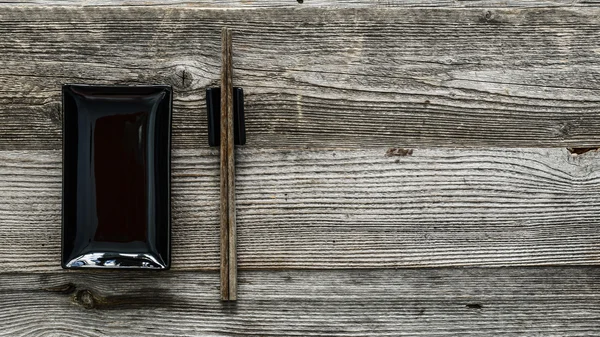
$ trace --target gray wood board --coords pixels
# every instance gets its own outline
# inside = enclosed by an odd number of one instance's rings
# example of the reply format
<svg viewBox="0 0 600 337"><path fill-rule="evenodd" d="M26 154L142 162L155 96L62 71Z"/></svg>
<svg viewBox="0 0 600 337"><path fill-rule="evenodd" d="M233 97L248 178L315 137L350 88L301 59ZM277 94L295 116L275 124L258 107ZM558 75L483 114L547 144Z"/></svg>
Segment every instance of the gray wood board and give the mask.
<svg viewBox="0 0 600 337"><path fill-rule="evenodd" d="M453 8L470 7L480 8L495 7L561 7L596 6L600 3L596 0L305 0L255 0L251 1L245 0L109 0L105 1L101 0L1 0L0 4L11 5L29 5L34 4L38 5L67 6L168 6L207 8L213 9L218 8L238 9L251 8L295 8L316 7L339 8L361 8L368 7L385 8L408 7L449 7Z"/></svg>
<svg viewBox="0 0 600 337"><path fill-rule="evenodd" d="M600 153L594 151L575 156L564 149L422 149L375 148L366 150L273 150L237 149L237 171L236 182L239 267L243 269L288 268L373 268L478 266L600 265ZM61 151L0 151L0 272L45 272L59 269L61 206ZM178 270L217 270L219 263L219 165L218 149L174 150L172 179L173 225L173 269Z"/></svg>
<svg viewBox="0 0 600 337"><path fill-rule="evenodd" d="M204 88L217 85L220 71L219 31L224 25L234 28L234 84L246 90L248 146L273 148L394 146L423 147L429 146L588 147L600 145L599 93L600 85L600 29L598 8L474 9L402 8L325 9L321 8L228 10L169 7L57 7L4 5L0 12L0 149L59 149L61 145L60 86L64 83L138 84L165 83L175 86L173 145L177 148L207 147Z"/></svg>
<svg viewBox="0 0 600 337"><path fill-rule="evenodd" d="M241 271L239 281L239 300L235 305L219 302L218 274L195 272L124 273L98 272L94 273L72 272L37 274L0 274L0 336L157 336L414 336L598 336L600 332L600 267L554 268L486 268L462 269L303 271Z"/></svg>

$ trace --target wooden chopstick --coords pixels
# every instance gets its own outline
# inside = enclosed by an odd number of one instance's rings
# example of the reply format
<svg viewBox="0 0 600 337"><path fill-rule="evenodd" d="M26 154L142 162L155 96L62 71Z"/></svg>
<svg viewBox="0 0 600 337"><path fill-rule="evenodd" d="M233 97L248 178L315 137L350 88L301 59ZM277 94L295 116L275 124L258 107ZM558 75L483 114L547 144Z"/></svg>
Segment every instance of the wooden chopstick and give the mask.
<svg viewBox="0 0 600 337"><path fill-rule="evenodd" d="M221 300L237 300L237 252L236 248L237 242L235 204L235 175L234 136L233 97L232 72L232 39L231 30L223 27L222 34L222 61L221 84L221 111L220 134L220 186L221 190L220 201L220 243L221 263L220 268Z"/></svg>
<svg viewBox="0 0 600 337"><path fill-rule="evenodd" d="M235 195L235 156L234 147L235 143L234 136L234 121L233 98L233 91L232 74L233 70L232 63L232 34L230 29L226 29L227 45L228 84L226 88L227 94L227 125L228 137L227 146L228 164L227 168L228 174L228 204L229 208L228 221L229 251L229 301L237 300L237 243L236 218Z"/></svg>
<svg viewBox="0 0 600 337"><path fill-rule="evenodd" d="M220 230L220 278L221 300L229 300L229 218L228 177L228 139L228 107L229 101L227 96L228 92L227 88L229 79L229 66L227 28L223 28L222 33L222 58L221 81L221 95L220 134Z"/></svg>

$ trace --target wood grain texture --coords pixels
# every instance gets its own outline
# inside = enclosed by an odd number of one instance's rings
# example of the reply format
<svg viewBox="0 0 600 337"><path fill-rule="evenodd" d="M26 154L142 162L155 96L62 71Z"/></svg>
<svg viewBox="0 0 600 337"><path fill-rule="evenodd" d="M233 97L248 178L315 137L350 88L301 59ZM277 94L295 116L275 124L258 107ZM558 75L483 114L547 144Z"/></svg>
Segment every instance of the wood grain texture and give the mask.
<svg viewBox="0 0 600 337"><path fill-rule="evenodd" d="M143 83L171 83L175 88L173 144L176 149L207 147L204 88L219 84L219 31L225 24L234 30L235 83L245 89L248 146L273 148L394 146L417 147L441 146L572 147L600 146L600 105L599 8L472 9L408 8L373 8L333 9L321 8L228 10L169 7L104 7L100 8L5 6L0 9L0 128L0 149L61 149L60 85L67 82L136 84Z"/></svg>
<svg viewBox="0 0 600 337"><path fill-rule="evenodd" d="M180 272L140 273L96 273L0 274L0 336L185 336L475 336L596 336L600 334L600 267L572 268L501 268L353 271L244 271L240 272L239 301L235 304L219 302L217 273Z"/></svg>
<svg viewBox="0 0 600 337"><path fill-rule="evenodd" d="M237 201L238 261L240 269L290 268L402 268L484 266L600 265L600 153L593 151L574 156L565 149L490 149L484 150L452 149L416 149L378 148L366 150L312 150L298 151L237 149ZM0 151L0 272L59 270L61 177L61 157L59 151ZM219 150L174 150L172 169L173 240L172 265L173 270L219 270Z"/></svg>
<svg viewBox="0 0 600 337"><path fill-rule="evenodd" d="M561 7L596 6L600 3L596 0L305 0L255 0L251 1L241 0L105 0L1 0L0 4L9 5L26 5L30 4L60 6L92 6L96 7L107 6L162 6L191 7L212 9L219 8L235 9L256 8L295 8L316 7L339 8L373 8L422 7L449 7L453 8L472 7Z"/></svg>

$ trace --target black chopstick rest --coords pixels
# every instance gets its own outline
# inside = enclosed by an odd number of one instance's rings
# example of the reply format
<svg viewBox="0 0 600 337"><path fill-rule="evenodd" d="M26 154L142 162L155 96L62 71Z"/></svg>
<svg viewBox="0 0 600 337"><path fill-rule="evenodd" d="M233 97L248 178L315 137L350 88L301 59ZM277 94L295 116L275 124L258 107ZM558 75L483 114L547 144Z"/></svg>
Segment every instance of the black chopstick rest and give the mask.
<svg viewBox="0 0 600 337"><path fill-rule="evenodd" d="M208 141L210 146L220 146L220 110L221 88L207 88L206 91L207 113L208 125ZM245 123L243 93L243 89L239 87L233 87L234 133L234 141L235 145L244 145L246 142Z"/></svg>

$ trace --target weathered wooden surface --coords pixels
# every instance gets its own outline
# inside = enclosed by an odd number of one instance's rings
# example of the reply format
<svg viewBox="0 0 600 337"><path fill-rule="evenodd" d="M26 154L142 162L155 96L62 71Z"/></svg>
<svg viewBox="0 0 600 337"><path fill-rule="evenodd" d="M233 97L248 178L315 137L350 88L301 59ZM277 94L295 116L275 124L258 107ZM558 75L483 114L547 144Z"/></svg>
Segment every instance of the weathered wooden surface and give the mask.
<svg viewBox="0 0 600 337"><path fill-rule="evenodd" d="M193 272L141 273L99 273L0 274L0 336L204 336L425 336L598 336L600 332L600 268L554 268L382 270L372 271L265 271L240 272L238 305L225 304L218 301L218 274Z"/></svg>
<svg viewBox="0 0 600 337"><path fill-rule="evenodd" d="M434 7L511 7L563 7L596 6L600 3L596 0L305 0L254 0L250 1L244 0L104 0L2 0L1 4L16 5L24 5L35 4L44 5L93 6L97 7L108 6L170 6L206 8L212 9L217 8L292 8L315 7L344 8L355 8L372 7L383 8L406 7L423 7L427 8Z"/></svg>
<svg viewBox="0 0 600 337"><path fill-rule="evenodd" d="M600 28L597 1L460 1L438 0L380 1L352 0L259 1L95 0L4 0L0 6L0 268L0 336L229 336L233 335L362 336L596 336L600 335L600 152L573 155L564 148L600 146ZM168 83L175 88L173 178L173 270L162 273L69 272L60 270L61 127L60 86L64 83ZM219 301L219 150L207 148L204 89L219 84L219 32L224 24L234 28L234 82L246 91L248 146L237 151L237 202L239 233L239 303L226 305ZM28 4L67 5L76 7L22 6ZM456 146L495 148L483 149L451 149Z"/></svg>
<svg viewBox="0 0 600 337"><path fill-rule="evenodd" d="M565 149L498 149L476 150L454 149L417 149L411 150L378 148L367 150L345 150L295 151L238 149L236 181L239 267L244 269L283 268L380 268L460 266L571 265L600 264L600 153L592 152L574 156ZM40 271L59 270L61 178L61 157L59 151L0 151L0 271ZM217 149L205 150L178 150L173 153L173 232L172 265L175 270L217 270L219 265L219 158Z"/></svg>
<svg viewBox="0 0 600 337"><path fill-rule="evenodd" d="M207 147L204 89L219 83L219 33L223 24L234 28L235 83L245 90L249 147L289 147L438 146L579 147L600 145L599 93L600 89L600 31L599 8L487 9L391 8L334 9L312 8L291 9L213 10L172 7L121 8L25 7L5 5L0 11L0 149L60 149L61 143L60 84L67 82L104 83L169 83L175 90L173 145L177 148Z"/></svg>

